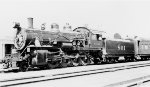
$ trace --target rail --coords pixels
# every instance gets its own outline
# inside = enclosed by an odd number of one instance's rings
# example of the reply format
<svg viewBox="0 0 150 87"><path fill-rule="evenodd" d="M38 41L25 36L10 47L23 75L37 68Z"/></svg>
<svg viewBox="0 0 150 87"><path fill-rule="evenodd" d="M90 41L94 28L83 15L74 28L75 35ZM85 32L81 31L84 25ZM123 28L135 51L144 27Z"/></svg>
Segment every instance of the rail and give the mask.
<svg viewBox="0 0 150 87"><path fill-rule="evenodd" d="M81 76L91 75L96 74L103 73L114 72L122 70L137 68L141 67L145 67L150 66L150 63L142 63L138 64L125 65L114 67L102 68L94 69L86 70L71 72L64 73L52 74L43 75L30 77L18 78L10 79L0 80L0 87L16 86L19 85L19 86L22 85L27 84L40 82L54 80L68 78L76 77ZM108 87L110 87L109 85Z"/></svg>

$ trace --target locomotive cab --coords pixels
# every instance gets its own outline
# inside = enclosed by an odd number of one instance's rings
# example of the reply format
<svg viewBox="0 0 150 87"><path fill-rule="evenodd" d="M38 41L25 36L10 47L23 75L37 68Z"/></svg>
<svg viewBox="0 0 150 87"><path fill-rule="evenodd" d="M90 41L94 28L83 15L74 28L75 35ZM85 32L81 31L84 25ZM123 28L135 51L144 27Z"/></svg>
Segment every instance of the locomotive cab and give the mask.
<svg viewBox="0 0 150 87"><path fill-rule="evenodd" d="M74 31L79 32L83 34L85 38L84 44L85 50L101 50L103 47L103 40L104 38L102 36L104 32L102 31L90 30L87 28L83 27L79 27L75 29L74 30Z"/></svg>

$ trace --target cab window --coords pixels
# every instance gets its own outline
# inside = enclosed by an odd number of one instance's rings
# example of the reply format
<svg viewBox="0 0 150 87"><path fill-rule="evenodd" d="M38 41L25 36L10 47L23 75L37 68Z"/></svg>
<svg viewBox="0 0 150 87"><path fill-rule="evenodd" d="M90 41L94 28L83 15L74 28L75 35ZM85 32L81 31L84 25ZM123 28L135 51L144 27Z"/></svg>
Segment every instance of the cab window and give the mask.
<svg viewBox="0 0 150 87"><path fill-rule="evenodd" d="M97 36L96 35L92 35L92 40L97 40Z"/></svg>
<svg viewBox="0 0 150 87"><path fill-rule="evenodd" d="M98 34L96 34L96 39L98 40L102 40L102 36Z"/></svg>

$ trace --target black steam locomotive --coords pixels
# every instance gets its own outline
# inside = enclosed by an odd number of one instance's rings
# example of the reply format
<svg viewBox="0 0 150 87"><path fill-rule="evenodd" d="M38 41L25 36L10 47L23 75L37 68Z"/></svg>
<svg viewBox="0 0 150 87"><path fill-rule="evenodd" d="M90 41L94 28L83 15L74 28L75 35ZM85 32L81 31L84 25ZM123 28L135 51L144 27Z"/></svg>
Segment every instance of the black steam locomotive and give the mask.
<svg viewBox="0 0 150 87"><path fill-rule="evenodd" d="M14 44L16 48L16 53L11 54L11 56L5 59L4 64L8 65L7 66L6 68L13 68L18 67L20 71L25 71L31 68L37 67L42 69L49 68L47 69L52 69L57 67L78 66L93 64L99 64L103 62L111 63L116 62L118 62L119 58L123 57L125 61L135 61L139 59L145 60L150 58L150 40L139 39L135 38L136 39L107 38L105 36L105 32L99 31L93 31L85 27L79 27L75 29L72 31L70 30L71 26L65 27L65 29L69 29L69 31L59 31L59 26L56 24L52 24L51 29L51 31L46 31L43 26L41 30L33 29L33 19L29 17L29 23L30 27L27 29L22 28L21 29L20 24L17 24L13 27L17 30L14 42Z"/></svg>

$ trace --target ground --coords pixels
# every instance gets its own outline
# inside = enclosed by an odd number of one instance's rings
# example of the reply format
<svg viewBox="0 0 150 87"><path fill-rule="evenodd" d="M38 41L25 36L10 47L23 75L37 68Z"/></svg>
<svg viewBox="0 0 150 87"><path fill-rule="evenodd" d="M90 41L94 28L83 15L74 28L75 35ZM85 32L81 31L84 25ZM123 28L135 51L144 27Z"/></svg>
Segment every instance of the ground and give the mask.
<svg viewBox="0 0 150 87"><path fill-rule="evenodd" d="M121 86L124 87L130 83L124 84L125 83L131 80L141 77L145 76L149 76L150 74L150 66L146 66L148 67L143 67L131 69L123 70L112 72L108 72L96 74L82 76L67 78L51 80L43 81L29 84L19 85L16 86L20 87L86 87L106 87L104 86L113 87L119 87ZM43 75L43 74L47 75L51 76L49 75L55 74L69 72L76 71L84 69L100 68L104 68L112 66L124 65L128 64L127 63L125 64L117 64L101 65L91 66L75 67L60 69L49 70L39 71L30 72L10 73L6 74L2 73L0 75L2 77L1 79L15 78L20 77L34 76ZM139 86L137 87L148 87L150 86L150 82L146 83L137 85ZM129 84L135 84L135 82L133 82ZM150 78L146 78L149 80L150 80ZM114 85L109 85L112 84ZM134 64L133 62L132 64ZM120 85L121 84L123 85Z"/></svg>

